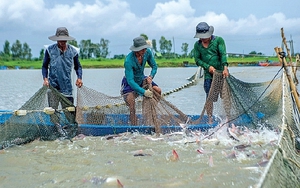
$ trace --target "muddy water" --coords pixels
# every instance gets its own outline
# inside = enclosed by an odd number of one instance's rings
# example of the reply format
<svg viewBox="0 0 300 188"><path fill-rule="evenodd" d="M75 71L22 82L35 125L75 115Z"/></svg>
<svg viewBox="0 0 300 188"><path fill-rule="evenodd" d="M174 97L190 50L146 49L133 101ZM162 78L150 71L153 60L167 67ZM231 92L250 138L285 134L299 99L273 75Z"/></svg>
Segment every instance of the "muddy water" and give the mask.
<svg viewBox="0 0 300 188"><path fill-rule="evenodd" d="M247 132L239 142L229 138L226 130L221 130L210 138L199 142L203 135L198 132L188 137L181 134L173 135L164 135L159 138L150 135L132 134L127 133L112 139L107 139L103 137L94 137L74 138L73 142L66 140L60 140L49 142L37 141L21 146L13 147L0 151L0 187L121 187L121 183L125 187L254 187L264 168L257 165L271 153L278 136L275 132L261 130L255 133ZM42 80L40 71L36 70L0 71L0 87L3 88L0 93L1 98L0 109L17 109L41 87ZM119 95L120 83L123 73L122 69L94 70L85 70L84 85L112 96ZM203 84L201 80L199 84L170 95L165 98L187 114L197 114L201 113L204 97ZM155 79L165 92L187 83L186 78L195 73L196 69L190 68L160 68ZM271 80L279 68L253 67L234 67L229 70L236 77L247 82L255 82ZM176 160L171 160L173 150L177 151L179 158ZM250 146L240 150L233 147L242 144Z"/></svg>
<svg viewBox="0 0 300 188"><path fill-rule="evenodd" d="M199 143L195 142L199 136L185 137L181 134L175 135L165 135L159 138L148 135L134 134L127 133L113 139L108 140L104 137L89 137L74 139L73 143L67 140L49 142L35 141L27 145L10 148L0 152L0 187L7 187L118 187L117 180L125 187L250 187L256 184L264 168L257 165L263 160L264 155L275 147L273 143L277 138L277 134L270 131L261 131L261 133L249 133L241 143L230 139L223 129L212 138L204 140ZM178 153L178 160L171 160L173 149ZM251 145L242 149L233 149L239 144ZM235 151L235 156L231 155Z"/></svg>

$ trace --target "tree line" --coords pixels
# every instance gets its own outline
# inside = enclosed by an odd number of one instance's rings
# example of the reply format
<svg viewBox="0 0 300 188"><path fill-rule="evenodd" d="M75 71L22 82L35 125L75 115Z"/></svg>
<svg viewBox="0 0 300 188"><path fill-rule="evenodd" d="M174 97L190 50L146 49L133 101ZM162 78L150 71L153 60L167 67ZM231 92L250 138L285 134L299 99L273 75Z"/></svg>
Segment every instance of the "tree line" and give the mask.
<svg viewBox="0 0 300 188"><path fill-rule="evenodd" d="M39 57L32 57L32 50L26 42L22 44L18 39L11 45L9 41L6 40L3 47L3 51L0 51L0 58L5 61L14 60L42 60L45 52L44 49L40 49ZM67 42L70 44L78 48L79 48L79 57L82 59L102 58L106 58L110 55L109 46L110 41L106 39L101 38L99 43L93 43L90 39L86 40L82 40L78 43L76 40ZM155 39L149 40L147 34L140 34L140 36L143 36L152 47L153 52L159 58L163 57L166 58L171 58L186 57L191 56L191 52L188 54L189 48L188 43L182 43L181 49L183 54L177 54L174 52L172 52L172 41L167 39L162 35L160 39L158 45ZM126 57L123 53L119 55L114 55L113 58L116 59L122 59Z"/></svg>

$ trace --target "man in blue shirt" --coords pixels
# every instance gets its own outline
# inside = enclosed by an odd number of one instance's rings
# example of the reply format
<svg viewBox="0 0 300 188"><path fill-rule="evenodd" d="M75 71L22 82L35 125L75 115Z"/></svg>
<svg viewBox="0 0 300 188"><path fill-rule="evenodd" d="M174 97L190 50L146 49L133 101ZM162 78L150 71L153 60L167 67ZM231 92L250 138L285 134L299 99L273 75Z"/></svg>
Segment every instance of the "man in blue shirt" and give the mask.
<svg viewBox="0 0 300 188"><path fill-rule="evenodd" d="M67 28L63 27L58 27L55 35L49 37L50 40L56 41L58 42L47 47L44 58L42 68L42 73L44 82L43 85L49 86L49 84L55 88L63 95L67 98L74 104L74 99L72 93L73 92L71 75L73 67L77 75L76 86L81 87L83 83L82 80L82 67L79 61L78 54L77 50L66 42L75 39L69 35Z"/></svg>
<svg viewBox="0 0 300 188"><path fill-rule="evenodd" d="M65 100L56 94L54 90L49 89L47 93L49 106L54 109L58 109L60 103L63 110L69 107L74 107L73 103L74 103L72 83L72 70L74 69L77 75L76 86L81 87L83 83L82 80L82 67L79 61L78 56L78 51L72 46L66 42L75 39L69 35L67 28L63 27L58 27L55 35L48 37L51 40L58 42L47 47L44 58L42 68L43 81L43 85L48 86L50 85L54 88L65 97L68 99ZM50 115L51 120L55 125L60 136L68 138L76 132L76 127L77 123L75 121L75 107L73 111L65 111L64 115L68 121L67 125L62 126L61 124L63 116L60 116L60 113L55 113ZM69 127L73 127L72 129ZM76 126L69 126L74 125Z"/></svg>
<svg viewBox="0 0 300 188"><path fill-rule="evenodd" d="M152 80L156 74L157 70L157 65L154 59L153 53L151 52L150 47L146 42L145 38L141 36L133 39L133 44L130 48L131 52L127 55L124 63L125 71L125 76L122 81L122 85L121 92L127 105L130 111L130 120L133 125L137 124L135 105L135 98L139 95L151 98L153 97L153 93L161 95L161 90L156 83L155 84ZM144 72L146 61L151 68L150 76L144 76ZM151 84L153 91L146 87L147 84Z"/></svg>

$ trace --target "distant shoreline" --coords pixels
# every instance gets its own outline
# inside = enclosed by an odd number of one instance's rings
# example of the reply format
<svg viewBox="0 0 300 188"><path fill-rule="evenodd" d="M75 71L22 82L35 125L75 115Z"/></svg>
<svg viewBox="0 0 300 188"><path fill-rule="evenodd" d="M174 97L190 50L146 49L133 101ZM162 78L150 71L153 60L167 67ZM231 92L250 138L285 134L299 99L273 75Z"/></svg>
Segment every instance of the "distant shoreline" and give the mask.
<svg viewBox="0 0 300 188"><path fill-rule="evenodd" d="M4 66L6 65L0 65L0 70L5 70L22 69L41 69L41 65L40 68L35 67L31 67L25 66L21 64L17 64L19 65ZM87 66L83 65L82 64L82 68L85 69L97 69L114 68L124 68L123 65L113 65L109 66L105 65L101 66L101 65L94 66L86 65ZM247 63L247 62L242 63L236 62L231 62L230 64L229 62L229 67L242 66L259 66L258 63L252 62ZM158 64L159 69L160 68L177 67L197 67L197 65L195 64L190 64L186 66L178 64L175 64L170 66L168 62L168 65L160 64Z"/></svg>
<svg viewBox="0 0 300 188"><path fill-rule="evenodd" d="M124 59L84 59L79 61L84 69L94 68L92 69L105 68L123 68ZM0 70L13 69L41 69L42 65L42 60L32 60L28 61L24 60L4 61L0 59ZM156 61L159 67L196 67L196 65L193 58L184 58L164 59L157 58ZM259 62L266 62L266 58L258 57L248 57L244 58L240 57L229 57L227 58L229 66L257 66ZM270 62L277 62L279 61L277 57L272 57L267 59Z"/></svg>

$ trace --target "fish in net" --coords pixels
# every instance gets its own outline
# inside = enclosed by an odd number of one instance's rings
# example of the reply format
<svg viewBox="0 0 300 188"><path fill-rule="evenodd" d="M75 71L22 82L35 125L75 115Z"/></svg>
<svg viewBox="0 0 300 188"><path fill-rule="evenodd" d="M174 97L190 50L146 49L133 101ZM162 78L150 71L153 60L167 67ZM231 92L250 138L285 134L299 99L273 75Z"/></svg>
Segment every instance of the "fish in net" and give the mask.
<svg viewBox="0 0 300 188"><path fill-rule="evenodd" d="M61 137L70 139L78 133L82 133L84 128L89 128L93 131L92 127L109 128L115 131L120 130L124 132L128 131L128 127L136 127L136 131L140 127L150 127L146 133L164 134L175 130L182 131L182 123L189 129L194 128L203 129L215 128L214 131L224 125L229 126L234 123L237 126L246 126L255 129L262 126L267 126L271 128L277 127L280 121L277 117L281 112L280 106L282 106L282 84L280 78L275 78L271 81L259 83L247 83L240 80L231 75L225 79L221 72L215 72L213 78L212 86L202 111L201 115L188 115L184 113L164 97L154 91L154 96L151 98L140 96L135 99L135 105L137 122L134 126L130 120L130 111L124 100L123 96L109 96L85 86L77 89L77 99L76 107L67 99L57 91L50 87L43 87L18 110L13 113L1 126L1 142L3 148L10 145L26 143L35 139L48 140L53 140ZM96 133L90 132L89 135L97 135ZM212 115L212 122L209 120ZM152 90L151 86L147 87ZM219 125L222 122L226 123Z"/></svg>
<svg viewBox="0 0 300 188"><path fill-rule="evenodd" d="M246 126L255 129L261 126L268 126L271 128L278 123L278 118L274 118L280 113L280 109L277 107L281 105L281 82L280 78L275 78L271 81L259 83L247 83L240 80L231 75L224 79L221 72L215 72L210 92L207 98L201 114L199 115L188 115L184 113L174 105L167 101L163 94L161 95L152 90L151 85L146 86L155 93L152 98L140 96L135 99L136 123L130 122L130 111L124 101L124 96L119 96L113 97L94 90L85 86L78 88L77 103L77 110L76 119L79 124L91 124L99 126L109 126L113 129L119 129L123 126L124 127L134 126L138 127L143 126L149 126L153 127L152 131L158 134L170 132L175 126L178 130L182 130L180 125L184 124L188 127L202 127L213 128L221 122L227 122L224 124L234 124L237 126ZM212 115L212 121L209 120Z"/></svg>
<svg viewBox="0 0 300 188"><path fill-rule="evenodd" d="M205 103L204 107L200 116L200 121L204 117L212 118L213 119L208 121L218 121L225 120L226 123L233 123L236 125L242 125L256 129L259 126L269 126L276 125L277 115L280 114L280 108L277 108L281 105L282 87L280 77L278 74L270 81L255 83L244 82L231 75L224 79L222 72L215 71L213 78L212 85Z"/></svg>
<svg viewBox="0 0 300 188"><path fill-rule="evenodd" d="M280 135L277 143L277 147L274 152L259 181L255 187L299 187L300 177L300 124L299 101L299 95L293 95L291 88L294 83L292 82L293 78L291 69L286 69L285 74L283 74L282 92L283 96L280 100L282 101L281 111L281 113L276 118L281 120L281 123L276 124L280 131Z"/></svg>
<svg viewBox="0 0 300 188"><path fill-rule="evenodd" d="M100 92L94 90L85 86L80 87L82 88L78 88L77 97L77 108L76 119L79 124L92 124L100 126L108 125L114 128L119 128L123 126L151 126L153 127L153 131L157 133L157 134L162 133L161 126L179 126L180 123L185 123L189 117L177 108L166 100L159 94L153 90L154 96L150 98L139 96L135 99L135 103L136 121L135 125L130 121L130 111L128 107L124 101L124 96L120 96L114 97L106 95ZM148 86L151 91L153 87Z"/></svg>
<svg viewBox="0 0 300 188"><path fill-rule="evenodd" d="M0 148L3 149L14 145L18 145L27 143L37 139L42 140L54 140L58 138L65 138L70 139L77 134L78 126L77 122L75 120L75 106L65 97L54 88L50 86L50 87L43 86L19 109L12 112L7 112L1 115L4 120L0 127Z"/></svg>

